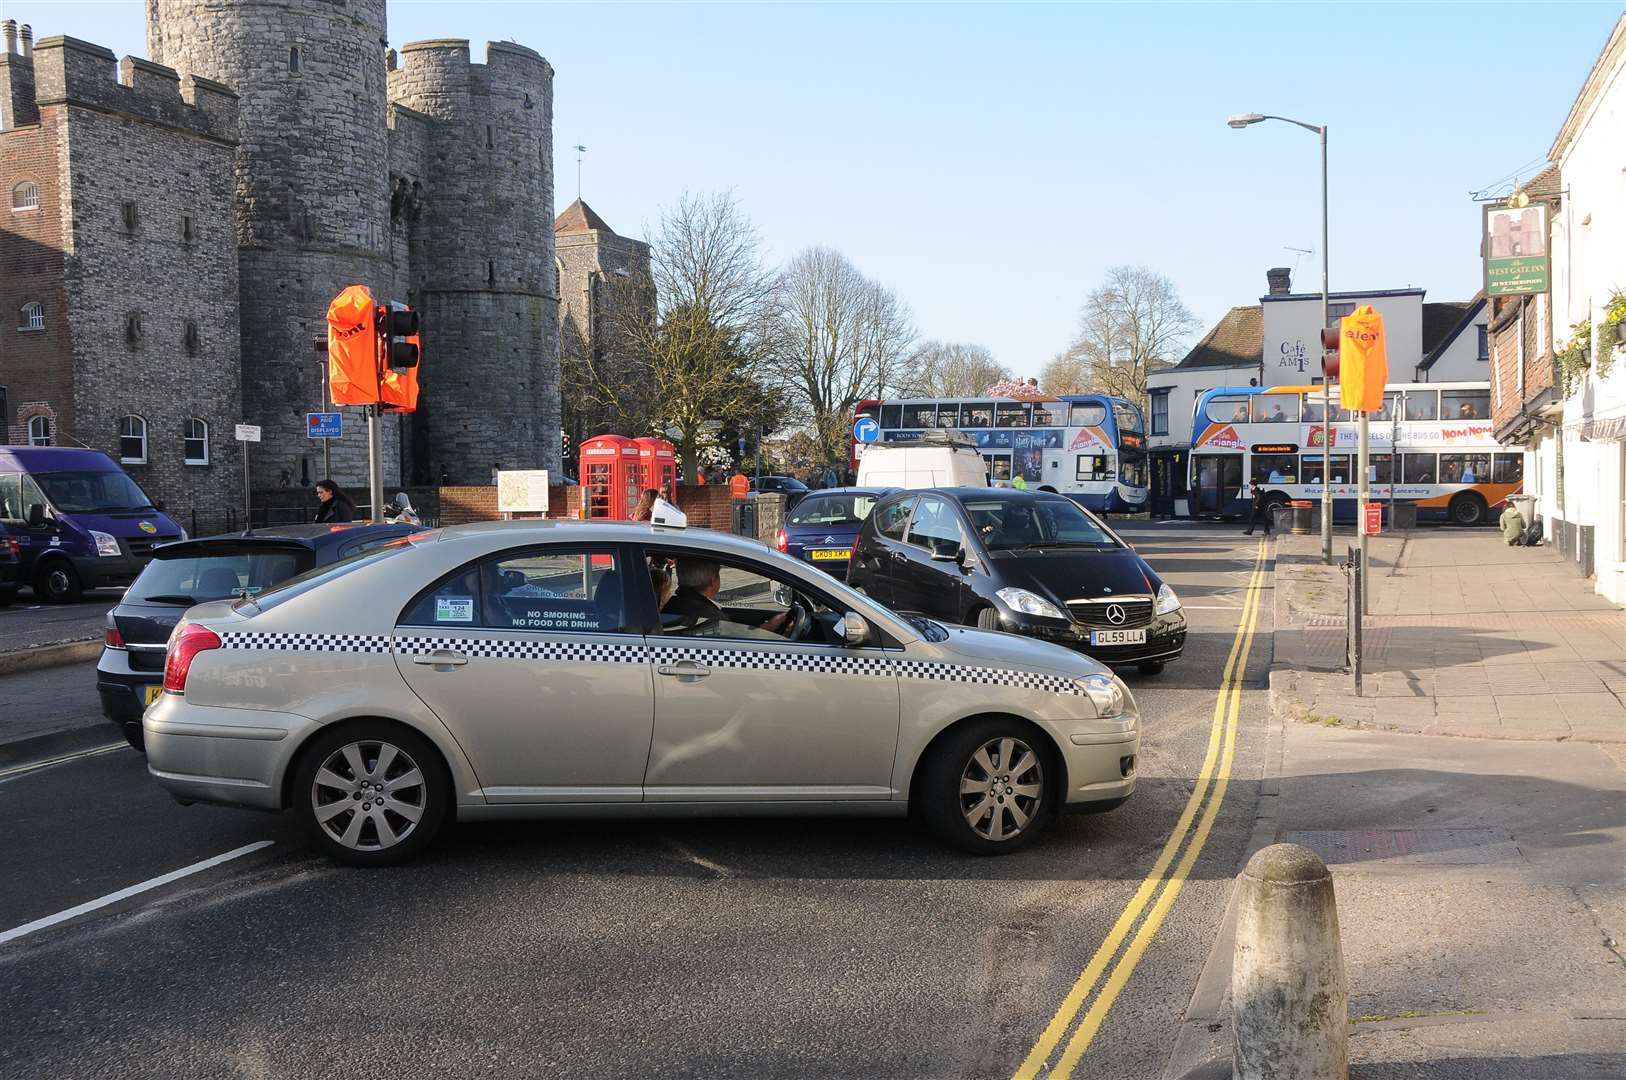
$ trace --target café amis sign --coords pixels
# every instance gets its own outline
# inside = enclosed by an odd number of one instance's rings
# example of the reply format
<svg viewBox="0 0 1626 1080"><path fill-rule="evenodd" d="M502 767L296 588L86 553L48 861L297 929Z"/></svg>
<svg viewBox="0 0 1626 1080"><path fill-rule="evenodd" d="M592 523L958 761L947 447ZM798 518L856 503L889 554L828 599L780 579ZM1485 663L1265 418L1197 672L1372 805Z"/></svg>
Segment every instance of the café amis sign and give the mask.
<svg viewBox="0 0 1626 1080"><path fill-rule="evenodd" d="M1550 241L1548 204L1532 203L1521 193L1506 205L1485 206L1483 239L1486 296L1492 297L1539 294L1548 291L1550 276Z"/></svg>

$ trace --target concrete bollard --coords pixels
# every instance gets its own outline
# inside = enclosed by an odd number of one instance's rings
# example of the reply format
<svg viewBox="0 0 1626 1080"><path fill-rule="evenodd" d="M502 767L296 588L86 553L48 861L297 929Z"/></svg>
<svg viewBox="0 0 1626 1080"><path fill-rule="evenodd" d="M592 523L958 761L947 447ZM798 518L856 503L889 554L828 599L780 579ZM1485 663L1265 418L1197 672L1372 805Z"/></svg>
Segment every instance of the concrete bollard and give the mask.
<svg viewBox="0 0 1626 1080"><path fill-rule="evenodd" d="M1342 958L1333 881L1327 867L1315 853L1296 844L1275 844L1253 855L1238 880L1236 939L1232 983L1235 1080L1348 1080L1348 990Z"/></svg>

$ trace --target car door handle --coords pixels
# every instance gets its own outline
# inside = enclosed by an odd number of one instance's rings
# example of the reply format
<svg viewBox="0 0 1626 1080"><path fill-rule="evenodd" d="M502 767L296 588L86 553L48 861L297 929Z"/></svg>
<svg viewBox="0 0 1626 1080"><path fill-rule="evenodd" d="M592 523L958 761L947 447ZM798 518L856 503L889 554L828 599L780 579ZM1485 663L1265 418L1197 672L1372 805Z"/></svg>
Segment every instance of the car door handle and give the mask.
<svg viewBox="0 0 1626 1080"><path fill-rule="evenodd" d="M904 552L895 550L890 553L891 558L895 561L907 561L908 557Z"/></svg>
<svg viewBox="0 0 1626 1080"><path fill-rule="evenodd" d="M693 661L680 661L673 664L662 664L657 667L657 672L662 675L680 677L703 677L710 674L710 668Z"/></svg>
<svg viewBox="0 0 1626 1080"><path fill-rule="evenodd" d="M427 654L417 654L412 657L412 662L419 665L440 666L462 666L468 664L468 657L462 652L441 649Z"/></svg>

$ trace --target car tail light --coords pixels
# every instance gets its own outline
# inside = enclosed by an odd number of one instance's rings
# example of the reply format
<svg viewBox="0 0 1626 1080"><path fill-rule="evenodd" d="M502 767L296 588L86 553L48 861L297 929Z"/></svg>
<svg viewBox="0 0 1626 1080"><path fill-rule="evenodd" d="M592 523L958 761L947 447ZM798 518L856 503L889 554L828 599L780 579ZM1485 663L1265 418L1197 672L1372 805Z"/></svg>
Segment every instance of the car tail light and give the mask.
<svg viewBox="0 0 1626 1080"><path fill-rule="evenodd" d="M167 647L163 685L164 690L183 694L191 663L199 652L221 648L222 642L216 633L204 626L183 621L173 634Z"/></svg>
<svg viewBox="0 0 1626 1080"><path fill-rule="evenodd" d="M786 531L782 527L776 531L775 537L777 550L783 553L788 552L788 536Z"/></svg>
<svg viewBox="0 0 1626 1080"><path fill-rule="evenodd" d="M118 628L114 626L107 626L104 632L104 643L107 648L122 650L126 649L126 644Z"/></svg>
<svg viewBox="0 0 1626 1080"><path fill-rule="evenodd" d="M20 541L14 537L6 537L6 544L12 557L20 558Z"/></svg>
<svg viewBox="0 0 1626 1080"><path fill-rule="evenodd" d="M849 562L856 564L859 557L860 540L861 536L855 538L849 553Z"/></svg>

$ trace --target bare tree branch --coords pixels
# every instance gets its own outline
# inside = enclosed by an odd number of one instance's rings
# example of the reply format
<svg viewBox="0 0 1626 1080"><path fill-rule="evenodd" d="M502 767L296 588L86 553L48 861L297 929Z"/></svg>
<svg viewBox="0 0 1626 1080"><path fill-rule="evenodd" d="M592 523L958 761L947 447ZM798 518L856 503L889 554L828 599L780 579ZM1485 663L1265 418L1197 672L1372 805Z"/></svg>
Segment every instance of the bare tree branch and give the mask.
<svg viewBox="0 0 1626 1080"><path fill-rule="evenodd" d="M1144 266L1119 266L1109 271L1105 281L1086 297L1072 344L1045 367L1041 382L1050 393L1101 392L1125 398L1147 409L1146 374L1173 364L1184 351L1189 338L1200 327L1195 316L1184 306L1172 281Z"/></svg>
<svg viewBox="0 0 1626 1080"><path fill-rule="evenodd" d="M983 393L993 384L1014 379L1011 370L996 362L991 352L984 346L964 343L929 340L917 346L910 355L897 387L900 396L929 398L975 396Z"/></svg>

